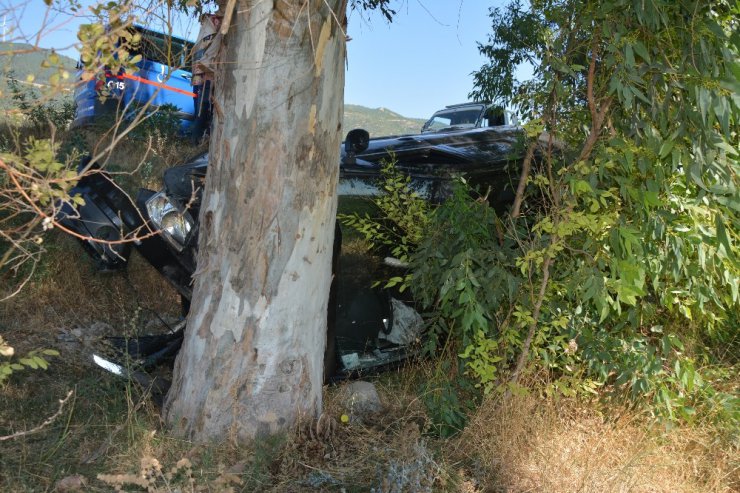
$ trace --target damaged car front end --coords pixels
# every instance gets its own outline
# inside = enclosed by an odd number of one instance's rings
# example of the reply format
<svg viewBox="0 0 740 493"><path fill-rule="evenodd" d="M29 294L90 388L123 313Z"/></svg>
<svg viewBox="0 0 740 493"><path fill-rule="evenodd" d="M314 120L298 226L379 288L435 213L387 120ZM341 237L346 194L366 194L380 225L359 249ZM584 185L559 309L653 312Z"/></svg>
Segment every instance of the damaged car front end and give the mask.
<svg viewBox="0 0 740 493"><path fill-rule="evenodd" d="M72 193L80 193L86 202L78 211L66 206L59 220L86 238L83 242L86 250L104 270L124 269L132 246L168 280L181 296L185 315L192 295L192 275L196 271L200 205L208 163L208 155L203 155L188 163L168 169L163 176L163 188L159 191L140 189L134 205L103 171L84 175ZM392 160L398 169L411 176L413 187L431 201L440 202L450 192L452 179L463 175L473 186L487 187L489 199L495 208L504 208L512 199L519 162L515 150L522 131L515 127L499 127L444 134L430 134L373 139L363 130L354 130L349 133L341 151L339 198L374 196L378 193L381 163ZM416 351L414 344L420 340L423 322L413 306L413 300L388 291L348 282L340 268L342 234L338 224L333 253L333 280L330 294L325 374L327 378L344 378L362 372L376 371L401 362ZM174 332L144 342L117 340L115 345L145 367L154 365L177 352L186 325L183 321ZM95 363L119 374L123 366L110 357L97 354ZM130 243L109 243L129 239Z"/></svg>

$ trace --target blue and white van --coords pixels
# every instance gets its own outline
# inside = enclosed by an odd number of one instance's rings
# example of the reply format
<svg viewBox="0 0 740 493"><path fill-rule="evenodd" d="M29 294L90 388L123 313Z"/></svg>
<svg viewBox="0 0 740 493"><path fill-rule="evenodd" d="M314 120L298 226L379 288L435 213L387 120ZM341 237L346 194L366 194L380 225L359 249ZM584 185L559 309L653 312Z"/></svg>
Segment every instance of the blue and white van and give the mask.
<svg viewBox="0 0 740 493"><path fill-rule="evenodd" d="M142 60L137 63L138 70L132 73L124 72L115 74L106 70L105 79L94 79L77 85L74 95L76 115L71 127L81 126L92 123L103 114L116 115L125 115L141 105L148 103L152 109L168 104L175 106L181 119L181 130L186 133L194 117L194 95L191 83L192 76L190 62L194 42L148 29L142 26L135 25L131 28L141 35L138 53L142 54ZM103 84L107 87L107 97L105 103L100 102L100 94ZM81 77L81 70L78 74L78 81Z"/></svg>

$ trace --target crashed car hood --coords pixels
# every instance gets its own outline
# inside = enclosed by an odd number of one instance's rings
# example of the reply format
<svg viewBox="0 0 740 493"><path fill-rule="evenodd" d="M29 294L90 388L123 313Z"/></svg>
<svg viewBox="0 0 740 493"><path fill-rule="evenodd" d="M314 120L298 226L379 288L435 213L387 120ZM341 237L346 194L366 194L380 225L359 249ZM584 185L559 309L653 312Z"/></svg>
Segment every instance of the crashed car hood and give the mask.
<svg viewBox="0 0 740 493"><path fill-rule="evenodd" d="M187 201L196 194L199 190L201 193L208 164L208 154L204 153L188 163L170 168L165 171L163 175L163 180L166 194L171 197L183 201Z"/></svg>

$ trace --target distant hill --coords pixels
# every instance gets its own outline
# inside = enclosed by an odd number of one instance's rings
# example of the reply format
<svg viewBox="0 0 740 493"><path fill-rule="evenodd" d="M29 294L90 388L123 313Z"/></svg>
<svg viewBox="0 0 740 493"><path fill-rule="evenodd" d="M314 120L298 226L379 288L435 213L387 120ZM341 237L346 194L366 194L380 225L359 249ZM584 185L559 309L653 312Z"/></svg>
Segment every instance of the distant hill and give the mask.
<svg viewBox="0 0 740 493"><path fill-rule="evenodd" d="M21 43L7 43L0 42L0 69L5 77L12 70L18 80L24 80L30 74L35 75L35 82L42 83L48 82L49 77L55 70L51 68L41 68L41 64L47 57L51 50L47 49L40 49L36 50L33 46ZM65 68L72 73L75 69L76 61L69 57L63 55L59 55L60 61Z"/></svg>
<svg viewBox="0 0 740 493"><path fill-rule="evenodd" d="M5 109L12 107L11 95L7 83L7 79L12 76L25 87L38 87L47 83L51 74L55 73L56 68L42 68L42 63L47 57L51 50L45 49L35 49L31 45L20 43L0 43L0 89L2 93L0 100L0 108ZM62 66L73 75L75 70L76 61L69 57L62 55L58 55ZM33 84L26 83L26 77L34 74Z"/></svg>
<svg viewBox="0 0 740 493"><path fill-rule="evenodd" d="M343 131L345 135L350 130L357 128L362 128L368 131L372 137L381 136L411 134L419 134L425 119L408 118L385 108L379 108L373 109L357 105L351 105L347 104L344 108L344 122Z"/></svg>

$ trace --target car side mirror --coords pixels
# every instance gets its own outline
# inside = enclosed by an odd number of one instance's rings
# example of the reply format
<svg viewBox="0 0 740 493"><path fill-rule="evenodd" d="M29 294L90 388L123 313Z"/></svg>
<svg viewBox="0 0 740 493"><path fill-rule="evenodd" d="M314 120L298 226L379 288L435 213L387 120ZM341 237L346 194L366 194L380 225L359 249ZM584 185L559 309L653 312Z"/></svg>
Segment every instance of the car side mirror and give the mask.
<svg viewBox="0 0 740 493"><path fill-rule="evenodd" d="M345 140L345 152L349 155L354 155L364 151L368 148L369 142L369 132L363 129L354 129L349 131Z"/></svg>
<svg viewBox="0 0 740 493"><path fill-rule="evenodd" d="M354 129L349 131L344 142L344 147L345 153L342 160L341 165L356 165L356 154L364 151L368 148L369 142L369 132L363 129Z"/></svg>

